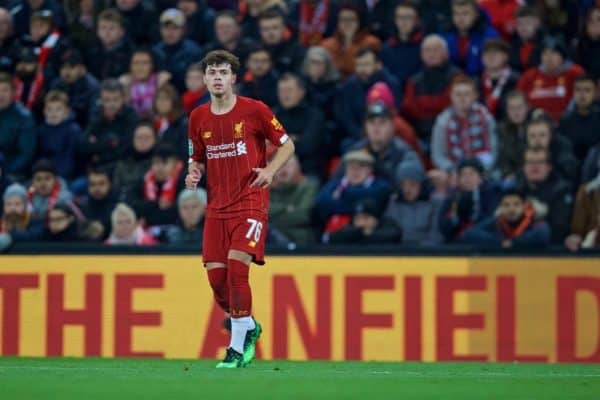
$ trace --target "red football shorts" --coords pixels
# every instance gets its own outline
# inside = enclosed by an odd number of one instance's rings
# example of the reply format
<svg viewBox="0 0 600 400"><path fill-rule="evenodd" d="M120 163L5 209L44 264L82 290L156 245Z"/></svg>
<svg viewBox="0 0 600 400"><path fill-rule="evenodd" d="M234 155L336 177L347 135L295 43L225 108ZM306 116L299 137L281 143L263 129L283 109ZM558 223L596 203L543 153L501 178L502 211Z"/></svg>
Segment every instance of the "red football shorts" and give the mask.
<svg viewBox="0 0 600 400"><path fill-rule="evenodd" d="M245 252L253 256L253 262L259 265L264 265L264 258L265 244L267 233L267 222L266 217L238 217L225 219L207 218L205 222L203 236L203 263L215 262L227 264L229 250L236 250Z"/></svg>

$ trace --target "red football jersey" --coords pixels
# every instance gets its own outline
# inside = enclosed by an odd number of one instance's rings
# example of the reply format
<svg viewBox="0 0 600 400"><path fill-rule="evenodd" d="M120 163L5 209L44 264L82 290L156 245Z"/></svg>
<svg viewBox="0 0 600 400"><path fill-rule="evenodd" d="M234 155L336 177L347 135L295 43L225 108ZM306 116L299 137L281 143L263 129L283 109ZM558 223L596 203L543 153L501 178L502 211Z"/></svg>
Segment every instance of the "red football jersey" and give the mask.
<svg viewBox="0 0 600 400"><path fill-rule="evenodd" d="M264 103L245 97L237 96L236 103L231 111L222 115L213 114L210 108L210 102L197 108L190 113L189 132L189 151L191 159L206 165L207 192L208 196L206 216L214 218L230 218L250 213L268 214L269 202L269 190L249 186L257 176L252 168L263 168L267 165L266 148L268 139L274 146L280 146L289 139L283 127Z"/></svg>

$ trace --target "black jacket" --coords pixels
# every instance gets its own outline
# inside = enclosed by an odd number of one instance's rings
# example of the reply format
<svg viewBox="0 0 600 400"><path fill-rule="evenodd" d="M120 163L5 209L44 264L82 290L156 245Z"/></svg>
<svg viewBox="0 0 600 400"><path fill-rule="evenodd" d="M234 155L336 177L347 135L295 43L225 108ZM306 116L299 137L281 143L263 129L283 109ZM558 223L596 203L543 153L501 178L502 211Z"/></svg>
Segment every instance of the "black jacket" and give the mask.
<svg viewBox="0 0 600 400"><path fill-rule="evenodd" d="M130 39L125 37L119 44L112 49L108 50L99 42L94 46L89 49L86 55L86 64L90 73L95 76L98 80L103 80L107 78L117 78L129 71L130 61L134 50L134 46Z"/></svg>
<svg viewBox="0 0 600 400"><path fill-rule="evenodd" d="M117 197L112 191L108 196L101 200L97 200L88 196L84 198L80 205L80 209L88 221L98 221L103 225L104 231L103 239L107 238L111 231L111 215L117 203Z"/></svg>
<svg viewBox="0 0 600 400"><path fill-rule="evenodd" d="M161 134L159 141L161 143L169 143L177 149L180 159L184 160L188 160L188 120L187 116L183 114L174 121L170 123L168 128Z"/></svg>
<svg viewBox="0 0 600 400"><path fill-rule="evenodd" d="M260 100L270 107L276 106L278 101L277 94L278 74L272 70L264 76L260 78L255 78L244 80L239 84L239 95L252 98L258 100Z"/></svg>
<svg viewBox="0 0 600 400"><path fill-rule="evenodd" d="M97 79L90 74L88 73L72 84L68 84L60 78L55 79L51 85L51 89L61 90L67 93L69 97L69 103L71 108L75 114L77 122L82 126L87 126L91 109L99 97L100 85Z"/></svg>
<svg viewBox="0 0 600 400"><path fill-rule="evenodd" d="M6 157L6 170L2 172L15 175L21 178L29 175L31 166L36 150L36 136L35 123L30 111L18 103L13 103L8 107L0 111L0 151Z"/></svg>
<svg viewBox="0 0 600 400"><path fill-rule="evenodd" d="M279 73L292 72L299 73L306 51L306 49L297 42L293 40L288 40L273 46L266 46L274 62L274 67Z"/></svg>
<svg viewBox="0 0 600 400"><path fill-rule="evenodd" d="M592 147L600 142L600 112L600 104L594 104L590 113L586 115L581 114L575 110L568 112L561 120L559 126L559 132L569 139L572 144L575 155L580 162L583 162L588 152Z"/></svg>
<svg viewBox="0 0 600 400"><path fill-rule="evenodd" d="M137 6L132 9L127 11L119 10L125 20L126 29L129 35L137 46L149 46L155 43L160 39L159 28L159 16L151 2L144 1L140 1Z"/></svg>

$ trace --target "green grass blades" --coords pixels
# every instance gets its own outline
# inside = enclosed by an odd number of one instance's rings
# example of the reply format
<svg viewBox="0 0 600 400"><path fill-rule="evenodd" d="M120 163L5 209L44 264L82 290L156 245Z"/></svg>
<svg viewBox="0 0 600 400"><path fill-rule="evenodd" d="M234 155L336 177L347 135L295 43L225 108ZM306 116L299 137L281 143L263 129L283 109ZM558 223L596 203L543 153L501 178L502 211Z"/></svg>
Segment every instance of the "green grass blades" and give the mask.
<svg viewBox="0 0 600 400"><path fill-rule="evenodd" d="M600 399L600 365L549 365L454 363L423 364L415 363L388 363L256 361L246 368L231 370L215 370L216 360L185 361L181 360L109 359L48 359L0 358L0 398L8 400L46 399L77 400L158 399L162 400L197 399L328 399L352 399L369 400L385 394L388 398L414 400L424 399L497 400L549 400L556 399L583 400Z"/></svg>

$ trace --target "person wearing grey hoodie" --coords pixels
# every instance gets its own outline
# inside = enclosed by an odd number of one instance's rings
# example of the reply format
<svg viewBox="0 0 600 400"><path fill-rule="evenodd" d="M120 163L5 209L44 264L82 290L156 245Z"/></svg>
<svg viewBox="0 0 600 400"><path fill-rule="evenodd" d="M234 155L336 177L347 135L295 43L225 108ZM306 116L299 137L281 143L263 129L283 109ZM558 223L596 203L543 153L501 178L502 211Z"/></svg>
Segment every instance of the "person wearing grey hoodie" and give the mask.
<svg viewBox="0 0 600 400"><path fill-rule="evenodd" d="M443 237L439 229L438 219L443 200L430 197L430 190L428 189L424 170L420 166L412 165L399 165L396 172L396 183L397 191L391 198L384 215L384 219L393 220L402 230L402 243L409 245L433 246L443 243Z"/></svg>

